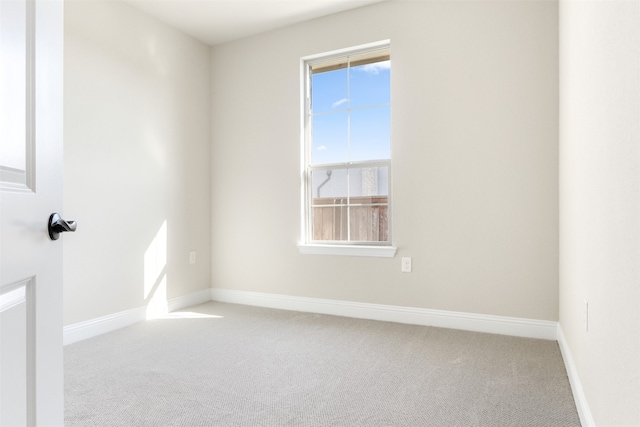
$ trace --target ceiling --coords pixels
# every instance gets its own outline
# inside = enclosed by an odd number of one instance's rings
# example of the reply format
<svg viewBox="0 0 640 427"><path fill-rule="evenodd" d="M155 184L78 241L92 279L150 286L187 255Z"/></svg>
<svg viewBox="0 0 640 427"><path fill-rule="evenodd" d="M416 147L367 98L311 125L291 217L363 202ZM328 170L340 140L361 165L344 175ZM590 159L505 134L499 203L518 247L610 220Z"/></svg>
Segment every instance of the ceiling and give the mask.
<svg viewBox="0 0 640 427"><path fill-rule="evenodd" d="M125 0L133 6L207 44L214 45L249 36L331 14L380 2L386 0Z"/></svg>

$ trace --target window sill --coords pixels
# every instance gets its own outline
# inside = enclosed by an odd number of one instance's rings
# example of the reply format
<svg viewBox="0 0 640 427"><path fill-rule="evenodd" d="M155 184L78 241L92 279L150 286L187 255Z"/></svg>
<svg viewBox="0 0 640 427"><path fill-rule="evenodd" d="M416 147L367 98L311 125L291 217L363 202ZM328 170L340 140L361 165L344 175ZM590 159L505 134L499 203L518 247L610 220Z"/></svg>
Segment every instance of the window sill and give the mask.
<svg viewBox="0 0 640 427"><path fill-rule="evenodd" d="M391 246L367 246L345 245L313 244L299 244L298 248L301 254L326 255L356 256L367 257L378 257L393 258L398 248Z"/></svg>

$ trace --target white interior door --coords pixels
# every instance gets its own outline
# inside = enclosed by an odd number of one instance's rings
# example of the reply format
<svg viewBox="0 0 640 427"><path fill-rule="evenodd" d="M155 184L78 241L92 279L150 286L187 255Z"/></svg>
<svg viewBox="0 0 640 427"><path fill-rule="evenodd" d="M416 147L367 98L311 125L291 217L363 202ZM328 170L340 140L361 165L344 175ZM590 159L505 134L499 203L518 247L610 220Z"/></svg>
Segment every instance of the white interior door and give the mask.
<svg viewBox="0 0 640 427"><path fill-rule="evenodd" d="M62 127L63 9L62 0L0 0L0 426L63 426L62 294L62 239L54 241L49 238L47 226L50 213L62 211Z"/></svg>

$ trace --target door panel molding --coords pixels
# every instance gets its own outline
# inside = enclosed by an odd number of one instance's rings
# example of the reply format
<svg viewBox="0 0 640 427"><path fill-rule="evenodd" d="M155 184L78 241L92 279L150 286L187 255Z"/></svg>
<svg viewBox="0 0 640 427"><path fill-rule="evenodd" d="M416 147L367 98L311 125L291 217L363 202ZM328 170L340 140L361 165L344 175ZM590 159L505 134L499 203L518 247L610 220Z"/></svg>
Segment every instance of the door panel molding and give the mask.
<svg viewBox="0 0 640 427"><path fill-rule="evenodd" d="M22 422L29 426L34 426L36 418L36 366L35 353L36 325L35 302L35 291L36 277L32 276L0 287L0 315L10 315L10 310L14 309L18 310L20 305L24 305L24 320L25 339L20 346L24 346L22 353L27 356L24 366L26 373L23 381L19 381L10 388L13 390L24 390L25 407L21 408L8 408L12 411L17 410L21 419L23 408L25 412ZM6 421L7 416L10 420L16 420L11 414L5 414L0 421ZM6 361L2 363L12 363ZM2 365L2 370L6 369Z"/></svg>
<svg viewBox="0 0 640 427"><path fill-rule="evenodd" d="M27 297L27 286L34 281L35 277L34 276L11 283L0 287L0 313L8 310L13 307L25 302Z"/></svg>
<svg viewBox="0 0 640 427"><path fill-rule="evenodd" d="M35 192L36 177L35 172L35 85L35 42L36 38L35 29L35 5L34 0L26 0L24 4L25 8L25 50L24 54L25 64L25 108L23 112L25 125L24 139L25 153L25 170L4 165L0 165L0 190L18 192Z"/></svg>

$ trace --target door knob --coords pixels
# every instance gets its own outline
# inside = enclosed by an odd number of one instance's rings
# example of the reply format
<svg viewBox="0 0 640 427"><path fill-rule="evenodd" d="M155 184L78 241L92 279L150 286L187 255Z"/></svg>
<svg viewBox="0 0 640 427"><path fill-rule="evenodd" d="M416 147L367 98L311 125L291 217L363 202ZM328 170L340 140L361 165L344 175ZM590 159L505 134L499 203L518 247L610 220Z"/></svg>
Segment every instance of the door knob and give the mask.
<svg viewBox="0 0 640 427"><path fill-rule="evenodd" d="M49 236L51 240L58 240L60 233L65 232L75 232L77 226L76 221L66 221L60 217L59 213L52 213L49 219L48 230Z"/></svg>

